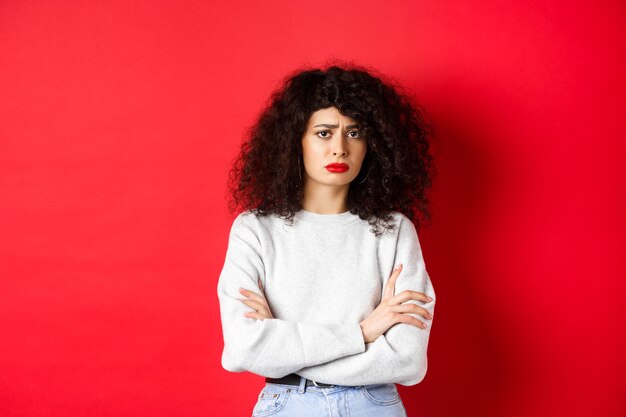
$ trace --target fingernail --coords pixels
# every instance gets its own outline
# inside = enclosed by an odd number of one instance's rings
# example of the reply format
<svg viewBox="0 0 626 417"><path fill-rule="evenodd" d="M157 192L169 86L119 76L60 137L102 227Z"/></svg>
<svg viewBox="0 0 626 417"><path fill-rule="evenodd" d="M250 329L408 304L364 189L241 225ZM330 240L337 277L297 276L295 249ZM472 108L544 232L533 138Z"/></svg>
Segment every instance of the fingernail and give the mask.
<svg viewBox="0 0 626 417"><path fill-rule="evenodd" d="M239 290L242 294L243 293L246 291L244 288L240 287Z"/></svg>
<svg viewBox="0 0 626 417"><path fill-rule="evenodd" d="M433 299L430 297L428 296L426 297L428 301L432 301Z"/></svg>

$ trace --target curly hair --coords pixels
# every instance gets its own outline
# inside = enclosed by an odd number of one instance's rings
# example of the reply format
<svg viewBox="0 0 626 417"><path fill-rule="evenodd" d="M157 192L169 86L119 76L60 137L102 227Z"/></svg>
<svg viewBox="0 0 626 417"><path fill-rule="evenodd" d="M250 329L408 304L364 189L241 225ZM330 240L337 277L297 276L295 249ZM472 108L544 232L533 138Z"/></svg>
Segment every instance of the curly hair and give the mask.
<svg viewBox="0 0 626 417"><path fill-rule="evenodd" d="M296 211L301 210L305 187L297 172L304 172L301 141L311 114L320 109L335 107L341 113L357 121L367 142L367 151L359 174L350 184L347 200L349 211L370 223L372 233L379 235L381 226L388 231L394 228L391 211L403 212L419 228L423 220L430 222L431 216L426 190L431 186L435 171L430 149L430 142L434 132L433 126L426 121L425 112L400 86L372 70L361 66L333 64L325 69L300 69L287 76L273 93L254 125L247 129L245 139L229 173L228 186L231 198L228 203L231 213L249 209L257 215L275 214L284 219L292 221ZM420 222L418 213L424 218Z"/></svg>

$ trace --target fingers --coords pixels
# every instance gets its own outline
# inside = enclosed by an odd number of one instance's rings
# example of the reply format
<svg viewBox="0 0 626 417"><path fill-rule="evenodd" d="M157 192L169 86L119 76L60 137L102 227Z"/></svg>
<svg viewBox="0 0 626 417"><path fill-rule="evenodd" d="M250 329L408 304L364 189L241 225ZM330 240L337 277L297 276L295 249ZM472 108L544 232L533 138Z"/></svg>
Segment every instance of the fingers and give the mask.
<svg viewBox="0 0 626 417"><path fill-rule="evenodd" d="M249 290L244 289L240 288L239 292L243 295L251 299L255 300L259 302L263 302L265 301L265 297Z"/></svg>
<svg viewBox="0 0 626 417"><path fill-rule="evenodd" d="M405 303L407 304L402 304L391 307L391 311L399 313L408 313L420 315L429 320L432 320L433 316L429 312L428 310L415 304L411 303Z"/></svg>
<svg viewBox="0 0 626 417"><path fill-rule="evenodd" d="M268 319L270 317L261 314L255 311L253 312L248 312L243 315L246 317L255 319L260 320Z"/></svg>
<svg viewBox="0 0 626 417"><path fill-rule="evenodd" d="M404 265L399 264L392 272L386 284L383 295L382 300L385 300L394 296L395 290L395 284L398 277Z"/></svg>
<svg viewBox="0 0 626 417"><path fill-rule="evenodd" d="M407 314L399 314L397 319L400 323L401 322L413 325L420 328L424 329L428 326L427 325L421 321Z"/></svg>
<svg viewBox="0 0 626 417"><path fill-rule="evenodd" d="M245 304L256 312L264 316L264 318L274 318L267 304L258 302L253 300L245 299L237 299ZM249 312L243 315L245 315L253 312Z"/></svg>
<svg viewBox="0 0 626 417"><path fill-rule="evenodd" d="M254 318L260 319L273 318L272 314L266 299L263 293L260 295L254 292L247 290L243 288L240 288L239 292L249 298L239 298L237 299L256 311L252 312L248 312L244 315L247 317L252 317L248 314L258 314Z"/></svg>
<svg viewBox="0 0 626 417"><path fill-rule="evenodd" d="M265 304L257 301L256 300L246 299L239 298L238 300L250 307L256 310L258 310L264 308L265 308Z"/></svg>
<svg viewBox="0 0 626 417"><path fill-rule="evenodd" d="M432 298L429 297L424 293L411 290L405 290L390 299L390 304L399 304L405 302L409 300L414 300L428 302L432 301Z"/></svg>

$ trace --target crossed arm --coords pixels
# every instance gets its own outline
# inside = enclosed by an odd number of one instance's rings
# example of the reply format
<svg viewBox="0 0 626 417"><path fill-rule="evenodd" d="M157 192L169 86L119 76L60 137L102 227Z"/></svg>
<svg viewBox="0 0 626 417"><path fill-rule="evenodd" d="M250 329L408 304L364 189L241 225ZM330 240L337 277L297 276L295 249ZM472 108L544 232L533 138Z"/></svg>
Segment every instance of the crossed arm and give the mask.
<svg viewBox="0 0 626 417"><path fill-rule="evenodd" d="M304 367L295 372L301 376L320 382L344 385L364 385L382 383L398 383L402 385L413 385L422 381L426 373L427 367L427 360L426 349L428 342L430 329L426 326L421 328L405 322L400 322L390 327L384 334L377 337L373 342L365 344L365 351L336 359L316 365ZM240 301L253 309L243 315L256 320L272 320L273 316L259 279L258 284L258 292L242 289L241 294L249 298L241 298ZM426 288L420 290L430 296L431 300L421 305L432 314L434 307L434 291L426 270L418 271L419 267L414 267L402 271L411 278L423 273ZM409 279L403 279L401 288L405 287ZM414 288L404 288L413 291L419 291Z"/></svg>
<svg viewBox="0 0 626 417"><path fill-rule="evenodd" d="M259 278L264 273L253 230L243 222L235 222L231 231L226 259L218 284L218 290L225 346L221 362L225 369L235 372L248 371L275 379L293 372L319 382L346 385L361 385L390 382L405 385L415 385L424 378L427 367L426 353L431 326L420 328L406 322L397 323L371 343L366 343L359 323L324 325L282 320L273 317ZM395 285L395 294L408 290L421 292L431 297L431 301L419 305L434 314L435 293L423 261L416 233L406 246L397 248L396 260L408 260ZM411 223L411 228L404 228L404 233L415 233ZM250 298L238 298L239 294ZM411 300L406 303L419 304ZM246 309L246 305L254 310Z"/></svg>

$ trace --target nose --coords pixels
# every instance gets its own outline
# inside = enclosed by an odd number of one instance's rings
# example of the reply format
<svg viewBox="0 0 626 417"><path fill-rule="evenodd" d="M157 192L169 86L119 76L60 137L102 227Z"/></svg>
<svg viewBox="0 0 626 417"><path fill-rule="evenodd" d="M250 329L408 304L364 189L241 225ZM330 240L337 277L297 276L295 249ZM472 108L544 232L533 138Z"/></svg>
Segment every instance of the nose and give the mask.
<svg viewBox="0 0 626 417"><path fill-rule="evenodd" d="M333 155L337 156L338 155L342 156L346 156L347 152L345 144L343 138L338 135L338 136L337 140L334 140L333 147Z"/></svg>

